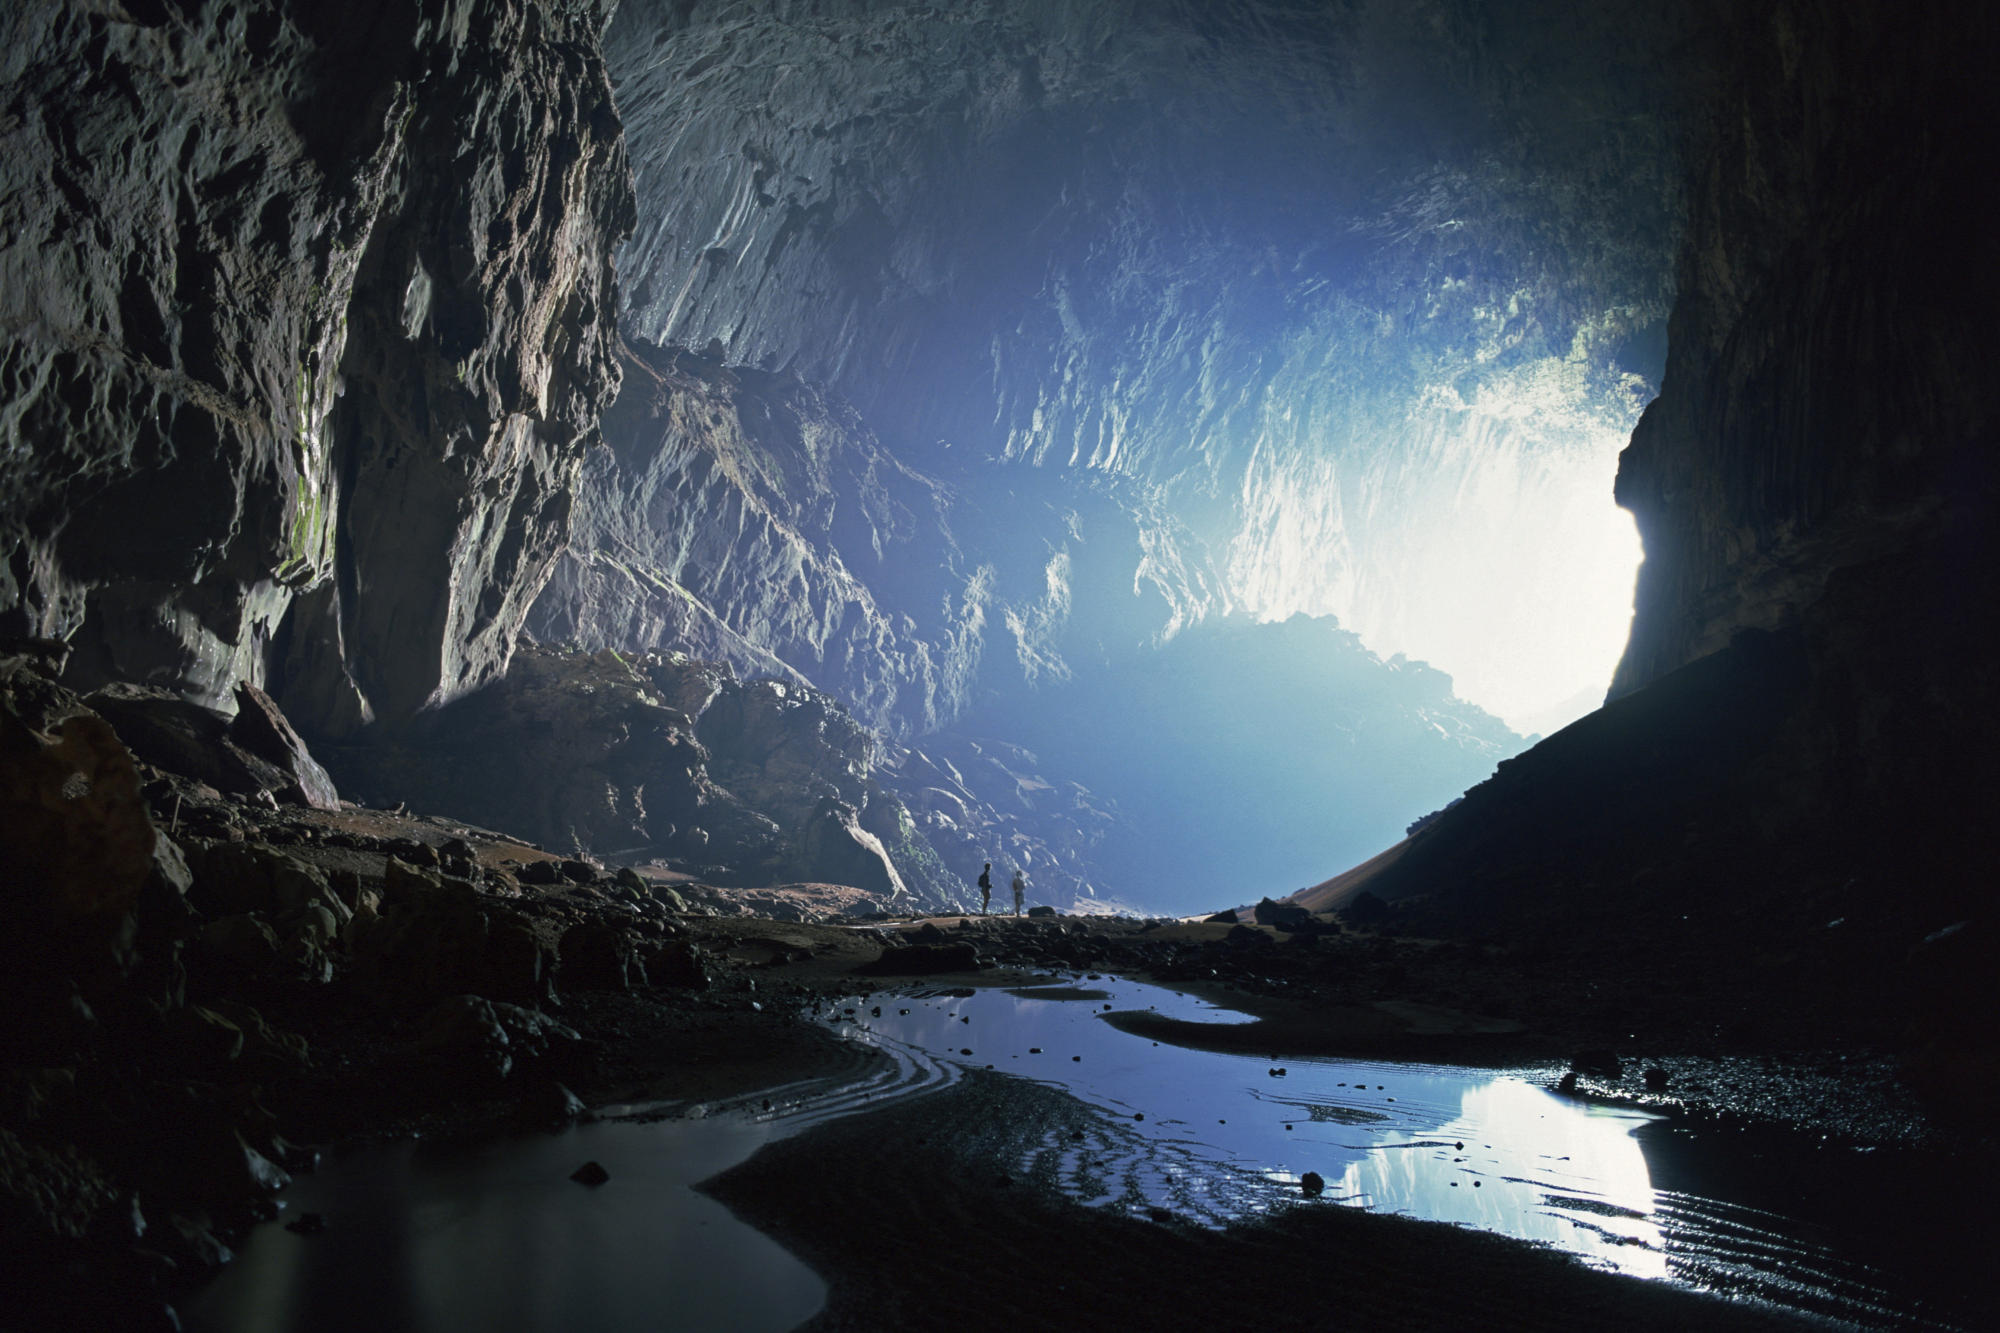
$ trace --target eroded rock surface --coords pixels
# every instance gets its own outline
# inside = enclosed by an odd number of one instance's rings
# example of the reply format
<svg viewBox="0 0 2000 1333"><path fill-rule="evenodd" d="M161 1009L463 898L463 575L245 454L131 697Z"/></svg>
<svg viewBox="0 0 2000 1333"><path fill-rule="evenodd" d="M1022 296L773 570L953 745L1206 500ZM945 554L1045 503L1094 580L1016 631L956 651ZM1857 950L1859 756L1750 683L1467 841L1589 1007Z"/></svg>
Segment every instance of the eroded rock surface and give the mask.
<svg viewBox="0 0 2000 1333"><path fill-rule="evenodd" d="M449 698L503 671L516 627L564 536L571 473L617 380L608 342L615 301L607 253L631 223L631 194L596 38L606 13L595 6L380 5L369 21L284 4L87 6L34 2L8 8L0 81L10 89L0 190L10 222L0 248L0 317L11 332L1 360L0 630L69 640L74 682L143 679L222 707L238 681L263 682L276 645L284 701L319 730L350 730Z"/></svg>
<svg viewBox="0 0 2000 1333"><path fill-rule="evenodd" d="M507 678L433 715L408 744L330 748L327 758L359 791L404 798L490 826L516 829L548 846L632 862L657 859L725 885L768 885L804 881L853 885L879 904L953 901L957 888L921 841L898 835L911 826L898 800L868 773L877 741L830 698L807 686L775 681L738 682L726 667L677 655L577 654L524 645Z"/></svg>

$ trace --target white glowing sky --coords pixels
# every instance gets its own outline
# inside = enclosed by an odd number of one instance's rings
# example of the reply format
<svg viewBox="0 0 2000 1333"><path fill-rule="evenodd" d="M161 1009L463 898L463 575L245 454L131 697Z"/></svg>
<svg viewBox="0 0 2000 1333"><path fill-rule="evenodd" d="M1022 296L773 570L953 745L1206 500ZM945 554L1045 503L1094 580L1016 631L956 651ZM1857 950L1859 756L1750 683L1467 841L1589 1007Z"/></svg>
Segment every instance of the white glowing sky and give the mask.
<svg viewBox="0 0 2000 1333"><path fill-rule="evenodd" d="M1298 612L1335 615L1376 653L1425 660L1453 676L1456 692L1523 731L1551 732L1600 703L1628 634L1640 544L1632 519L1611 501L1618 456L1635 422L1644 386L1632 379L1610 395L1591 389L1582 359L1549 358L1487 378L1468 396L1442 388L1400 414L1357 412L1348 404L1310 402L1273 414L1243 484L1245 522L1228 555L1233 591L1255 613L1274 620Z"/></svg>

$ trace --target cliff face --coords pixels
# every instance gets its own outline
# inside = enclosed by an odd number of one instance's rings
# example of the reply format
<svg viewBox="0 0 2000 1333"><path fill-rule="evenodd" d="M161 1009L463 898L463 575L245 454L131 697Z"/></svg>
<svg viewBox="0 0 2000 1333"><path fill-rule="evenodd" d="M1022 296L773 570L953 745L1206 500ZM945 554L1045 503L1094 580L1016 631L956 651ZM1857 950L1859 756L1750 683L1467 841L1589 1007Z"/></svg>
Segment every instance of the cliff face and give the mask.
<svg viewBox="0 0 2000 1333"><path fill-rule="evenodd" d="M1666 382L1621 462L1618 498L1635 512L1647 545L1632 640L1613 692L1621 695L1722 647L1746 627L1798 636L1806 648L1790 732L1768 766L1788 776L1775 796L1808 819L1836 810L1846 822L1954 849L2000 787L1990 643L1996 623L1995 445L2000 423L1992 387L2000 250L1978 182L1994 160L1999 102L1989 74L2000 28L1987 10L1948 5L1914 14L1888 7L1796 3L1739 22L1706 131Z"/></svg>
<svg viewBox="0 0 2000 1333"><path fill-rule="evenodd" d="M573 540L528 622L539 639L627 649L677 648L754 673L813 682L843 698L858 717L886 731L930 730L963 709L980 654L986 607L947 525L948 493L881 449L852 408L792 377L707 363L689 355L635 344L627 350L623 391L603 421L606 446L587 457L577 494Z"/></svg>
<svg viewBox="0 0 2000 1333"><path fill-rule="evenodd" d="M1829 594L1829 579L1905 552L1960 543L1990 522L1995 238L1970 184L1991 169L1995 102L1988 63L1996 32L1991 15L1968 6L1901 7L1803 3L1780 5L1729 28L1716 97L1697 138L1693 199L1664 383L1621 460L1617 496L1637 517L1646 546L1632 637L1612 692L1621 695L1726 644L1739 629L1796 629Z"/></svg>
<svg viewBox="0 0 2000 1333"><path fill-rule="evenodd" d="M8 634L69 640L71 680L148 679L207 703L225 702L236 680L271 681L303 723L325 733L402 720L502 672L519 622L563 539L574 467L617 380L608 342L615 304L607 255L633 217L618 123L597 49L602 7L382 2L338 15L318 6L14 5L5 20L0 262L0 394L8 405L0 430L0 624Z"/></svg>
<svg viewBox="0 0 2000 1333"><path fill-rule="evenodd" d="M1994 1079L1989 1015L2000 970L1988 828L2000 787L2000 715L1992 643L2000 638L2000 528L1994 472L2000 259L1984 185L1996 152L1995 15L1982 6L1822 5L1808 1L1732 12L1717 28L1719 80L1696 153L1691 219L1665 384L1621 461L1618 498L1635 512L1647 545L1632 639L1610 704L1510 763L1411 841L1392 864L1342 887L1400 899L1420 928L1483 929L1533 943L1555 968L1600 948L1606 931L1645 947L1635 965L1760 979L1777 1004L1855 999L1856 1014L1897 1041L1938 1044L1916 1071L1947 1084Z"/></svg>

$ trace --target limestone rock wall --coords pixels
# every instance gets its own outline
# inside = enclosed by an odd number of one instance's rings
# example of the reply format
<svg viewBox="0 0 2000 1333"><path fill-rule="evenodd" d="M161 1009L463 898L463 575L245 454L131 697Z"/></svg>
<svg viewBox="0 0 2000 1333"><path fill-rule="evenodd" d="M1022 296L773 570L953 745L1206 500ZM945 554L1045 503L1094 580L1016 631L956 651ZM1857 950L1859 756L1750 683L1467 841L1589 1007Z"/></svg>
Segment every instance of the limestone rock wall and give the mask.
<svg viewBox="0 0 2000 1333"><path fill-rule="evenodd" d="M633 218L618 125L596 46L603 6L395 0L349 8L258 2L87 4L25 0L0 19L0 219L0 458L0 633L69 640L72 680L149 679L205 703L224 703L237 680L271 681L304 726L341 733L445 700L504 670L514 631L564 536L569 480L617 374L607 342L615 301L607 255Z"/></svg>
<svg viewBox="0 0 2000 1333"><path fill-rule="evenodd" d="M623 390L604 420L605 447L587 457L574 511L574 539L529 619L538 639L620 649L673 648L733 664L747 673L811 682L842 697L857 716L885 729L933 728L963 707L980 654L984 606L965 573L948 568L956 547L945 525L950 497L938 483L895 461L862 425L852 408L792 377L706 363L688 355L635 343L628 347Z"/></svg>
<svg viewBox="0 0 2000 1333"><path fill-rule="evenodd" d="M1907 7L1801 1L1733 14L1717 31L1721 73L1693 158L1692 206L1664 383L1621 460L1617 496L1637 517L1646 547L1631 641L1612 690L1615 698L1726 644L1738 630L1797 628L1827 596L1829 579L1941 541L1963 544L1969 525L1990 525L1994 429L1992 312L2000 292L2000 246L1976 195L1994 155L1996 24L1990 10L1970 5Z"/></svg>
<svg viewBox="0 0 2000 1333"><path fill-rule="evenodd" d="M1990 1052L1991 1032L1963 1015L1991 1012L1996 968L1989 824L2000 789L2000 676L1991 645L2000 638L2000 422L1991 369L2000 358L2000 256L1986 188L2000 124L1992 71L2000 32L1991 8L1797 2L1716 11L1717 81L1694 165L1691 221L1665 383L1623 457L1617 494L1636 514L1647 545L1633 633L1610 704L1512 762L1414 837L1399 859L1365 883L1417 916L1544 939L1612 930L1716 968L1767 968L1774 993L1805 995L1867 977L1885 1004L1917 1002L1909 1039L1962 1041Z"/></svg>

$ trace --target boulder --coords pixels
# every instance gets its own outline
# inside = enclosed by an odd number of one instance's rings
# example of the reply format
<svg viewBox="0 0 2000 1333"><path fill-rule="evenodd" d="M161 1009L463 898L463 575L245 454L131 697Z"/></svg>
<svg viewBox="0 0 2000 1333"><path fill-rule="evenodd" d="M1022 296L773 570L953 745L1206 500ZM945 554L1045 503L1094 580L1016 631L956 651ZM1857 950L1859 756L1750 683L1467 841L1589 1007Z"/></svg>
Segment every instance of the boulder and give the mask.
<svg viewBox="0 0 2000 1333"><path fill-rule="evenodd" d="M211 964L246 977L265 978L287 975L292 968L275 929L261 914L246 912L218 918L204 924L195 940L197 955Z"/></svg>
<svg viewBox="0 0 2000 1333"><path fill-rule="evenodd" d="M309 1044L300 1034L275 1026L256 1008L238 1001L212 997L205 1007L242 1034L243 1045L236 1063L242 1077L262 1080L293 1074L312 1065Z"/></svg>
<svg viewBox="0 0 2000 1333"><path fill-rule="evenodd" d="M1347 924L1359 927L1377 926L1389 916L1389 904L1371 891L1363 890L1340 909L1340 914Z"/></svg>
<svg viewBox="0 0 2000 1333"><path fill-rule="evenodd" d="M515 872L516 879L521 885L542 886L551 886L562 882L561 863L553 860L540 860L523 864Z"/></svg>
<svg viewBox="0 0 2000 1333"><path fill-rule="evenodd" d="M207 1068L224 1065L236 1059L244 1050L245 1036L239 1027L211 1009L197 1005L189 1005L170 1014L167 1020L167 1035L178 1056L193 1068Z"/></svg>
<svg viewBox="0 0 2000 1333"><path fill-rule="evenodd" d="M0 708L0 902L8 926L0 935L0 986L48 974L121 976L135 963L136 915L145 885L156 876L178 879L172 851L162 846L148 814L132 756L104 720L79 711L56 722L54 732L40 732L9 706Z"/></svg>
<svg viewBox="0 0 2000 1333"><path fill-rule="evenodd" d="M1611 1079L1622 1078L1624 1070L1623 1063L1614 1051L1603 1048L1592 1048L1577 1052L1570 1060L1570 1069L1575 1072Z"/></svg>
<svg viewBox="0 0 2000 1333"><path fill-rule="evenodd" d="M298 912L311 903L321 903L342 923L352 912L333 889L326 874L314 866L279 849L260 844L224 842L199 850L191 862L191 903L211 917L252 911L281 916Z"/></svg>
<svg viewBox="0 0 2000 1333"><path fill-rule="evenodd" d="M260 689L247 683L239 683L234 691L238 712L228 734L242 749L274 765L290 778L290 786L281 794L313 808L328 811L340 810L339 796L330 776L309 752L305 744L274 701Z"/></svg>
<svg viewBox="0 0 2000 1333"><path fill-rule="evenodd" d="M573 1122L585 1113L586 1107L582 1100L565 1085L551 1078L534 1084L523 1098L520 1107L520 1120L530 1126L554 1128Z"/></svg>
<svg viewBox="0 0 2000 1333"><path fill-rule="evenodd" d="M830 796L821 800L799 835L795 856L796 877L802 880L854 885L884 901L908 895L906 886L879 837L861 826L855 807Z"/></svg>
<svg viewBox="0 0 2000 1333"><path fill-rule="evenodd" d="M1273 926L1285 930L1294 930L1311 922L1311 914L1307 909L1292 903L1276 902L1265 896L1253 907L1253 918L1256 924Z"/></svg>
<svg viewBox="0 0 2000 1333"><path fill-rule="evenodd" d="M296 774L245 747L234 735L235 724L226 714L188 701L164 689L122 682L100 688L86 699L91 709L106 719L136 756L155 767L205 784L228 796L244 797L284 795L295 802L304 799Z"/></svg>

